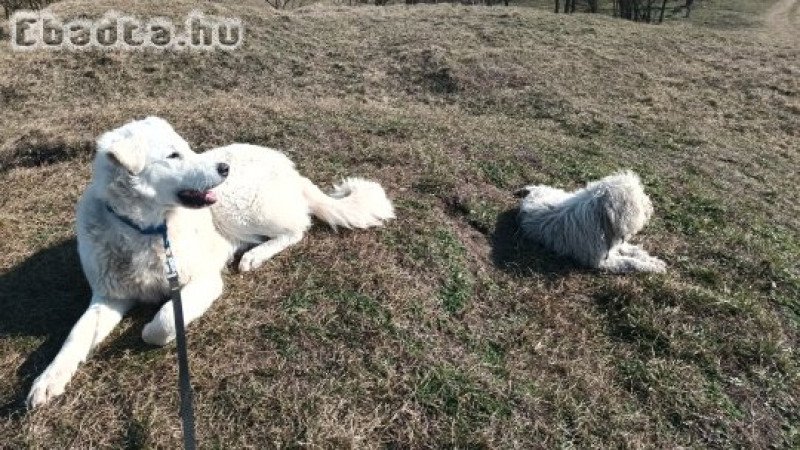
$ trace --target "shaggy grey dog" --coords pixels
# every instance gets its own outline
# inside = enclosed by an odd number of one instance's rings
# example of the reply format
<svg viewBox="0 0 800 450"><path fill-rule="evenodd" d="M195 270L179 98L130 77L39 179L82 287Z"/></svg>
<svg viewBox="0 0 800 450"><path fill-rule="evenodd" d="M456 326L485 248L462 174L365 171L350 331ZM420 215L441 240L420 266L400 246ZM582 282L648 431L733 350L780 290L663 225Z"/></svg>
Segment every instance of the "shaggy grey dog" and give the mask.
<svg viewBox="0 0 800 450"><path fill-rule="evenodd" d="M653 213L652 203L644 191L638 175L629 171L623 171L588 184L585 188L570 192L544 185L534 185L524 188L515 194L522 199L518 218L523 236L540 243L556 253L573 258L585 266L607 270L615 273L634 272L664 272L666 264L639 247L629 244L628 240L641 230Z"/></svg>

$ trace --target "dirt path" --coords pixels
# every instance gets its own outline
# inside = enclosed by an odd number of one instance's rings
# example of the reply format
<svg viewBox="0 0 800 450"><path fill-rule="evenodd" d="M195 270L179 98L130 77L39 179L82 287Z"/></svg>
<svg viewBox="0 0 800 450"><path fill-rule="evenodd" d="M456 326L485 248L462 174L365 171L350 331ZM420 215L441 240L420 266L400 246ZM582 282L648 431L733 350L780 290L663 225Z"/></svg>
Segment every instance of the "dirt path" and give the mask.
<svg viewBox="0 0 800 450"><path fill-rule="evenodd" d="M769 9L765 16L765 24L769 32L780 36L784 38L800 42L800 0L780 0Z"/></svg>

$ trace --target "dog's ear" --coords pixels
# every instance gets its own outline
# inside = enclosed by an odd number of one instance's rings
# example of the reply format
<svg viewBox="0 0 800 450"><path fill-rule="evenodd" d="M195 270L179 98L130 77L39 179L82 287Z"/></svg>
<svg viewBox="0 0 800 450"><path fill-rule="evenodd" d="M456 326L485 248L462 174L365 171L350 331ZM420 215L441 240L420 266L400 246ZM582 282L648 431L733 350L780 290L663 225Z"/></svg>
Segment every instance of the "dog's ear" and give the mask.
<svg viewBox="0 0 800 450"><path fill-rule="evenodd" d="M513 193L514 197L521 198L527 197L530 192L530 190L526 187L527 188L522 188L518 190Z"/></svg>
<svg viewBox="0 0 800 450"><path fill-rule="evenodd" d="M108 149L107 154L111 162L125 169L132 174L135 175L141 172L145 165L145 153L141 143L133 139L126 139L113 143Z"/></svg>

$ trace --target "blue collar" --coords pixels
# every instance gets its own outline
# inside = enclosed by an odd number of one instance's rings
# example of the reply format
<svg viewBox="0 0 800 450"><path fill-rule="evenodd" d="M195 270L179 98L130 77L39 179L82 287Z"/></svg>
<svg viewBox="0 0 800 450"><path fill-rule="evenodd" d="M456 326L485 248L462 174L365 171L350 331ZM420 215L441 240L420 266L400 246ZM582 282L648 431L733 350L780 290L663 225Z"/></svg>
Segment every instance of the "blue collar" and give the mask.
<svg viewBox="0 0 800 450"><path fill-rule="evenodd" d="M162 223L156 226L152 226L145 228L140 227L140 226L127 217L119 214L115 211L113 209L110 205L106 204L106 209L114 216L123 223L134 229L140 233L144 235L159 235L165 238L167 231L166 222L162 222Z"/></svg>

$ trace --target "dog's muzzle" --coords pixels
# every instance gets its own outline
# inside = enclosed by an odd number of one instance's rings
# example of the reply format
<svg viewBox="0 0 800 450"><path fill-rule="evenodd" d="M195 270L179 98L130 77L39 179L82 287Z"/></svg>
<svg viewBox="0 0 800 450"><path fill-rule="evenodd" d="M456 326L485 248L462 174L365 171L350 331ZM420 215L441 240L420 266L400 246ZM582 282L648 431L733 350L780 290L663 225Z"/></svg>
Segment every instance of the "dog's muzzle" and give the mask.
<svg viewBox="0 0 800 450"><path fill-rule="evenodd" d="M217 201L217 196L211 189L205 190L186 189L178 192L177 197L181 205L190 208L200 208L212 205ZM216 170L218 174L223 180L229 175L230 169L229 165L226 163L218 163L216 166Z"/></svg>

